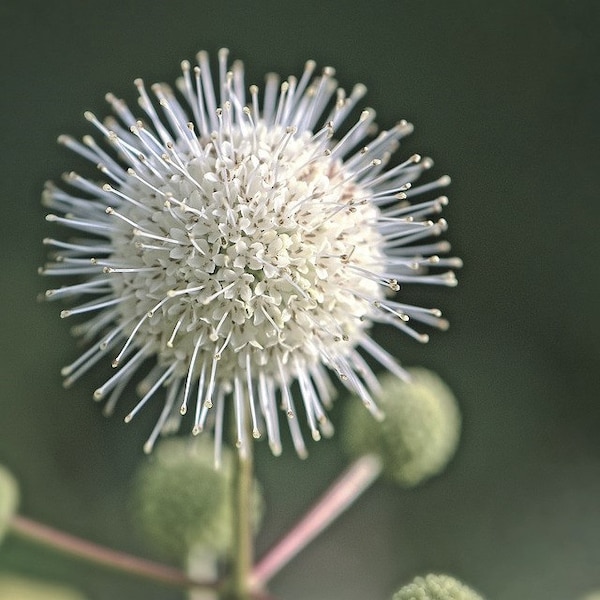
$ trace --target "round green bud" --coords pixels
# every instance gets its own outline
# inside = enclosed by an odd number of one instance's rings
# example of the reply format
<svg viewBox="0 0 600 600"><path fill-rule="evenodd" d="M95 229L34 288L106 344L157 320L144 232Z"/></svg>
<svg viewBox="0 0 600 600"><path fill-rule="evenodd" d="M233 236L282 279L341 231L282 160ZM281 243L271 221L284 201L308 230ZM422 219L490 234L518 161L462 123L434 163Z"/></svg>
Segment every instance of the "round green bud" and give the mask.
<svg viewBox="0 0 600 600"><path fill-rule="evenodd" d="M37 600L84 600L84 596L75 590L55 584L32 580L10 575L2 575L0 578L0 599Z"/></svg>
<svg viewBox="0 0 600 600"><path fill-rule="evenodd" d="M15 478L7 469L0 465L0 540L1 542L10 525L10 521L17 509L19 501L19 489L18 484Z"/></svg>
<svg viewBox="0 0 600 600"><path fill-rule="evenodd" d="M347 450L353 455L376 454L382 459L384 476L406 487L412 487L442 471L455 453L460 436L461 418L456 400L451 390L434 372L421 368L410 368L411 382L405 382L393 375L384 375L381 381L382 392L376 401L385 418L379 422L358 402L349 402L345 429Z"/></svg>
<svg viewBox="0 0 600 600"><path fill-rule="evenodd" d="M445 575L433 574L429 574L424 577L417 577L409 584L403 587L394 595L392 600L483 600L482 596L452 577Z"/></svg>
<svg viewBox="0 0 600 600"><path fill-rule="evenodd" d="M213 445L206 436L183 440L164 440L140 468L134 480L133 497L134 518L142 534L164 554L183 559L193 547L204 547L208 550L219 553L226 549L231 537L231 455L223 448L222 466L215 469Z"/></svg>

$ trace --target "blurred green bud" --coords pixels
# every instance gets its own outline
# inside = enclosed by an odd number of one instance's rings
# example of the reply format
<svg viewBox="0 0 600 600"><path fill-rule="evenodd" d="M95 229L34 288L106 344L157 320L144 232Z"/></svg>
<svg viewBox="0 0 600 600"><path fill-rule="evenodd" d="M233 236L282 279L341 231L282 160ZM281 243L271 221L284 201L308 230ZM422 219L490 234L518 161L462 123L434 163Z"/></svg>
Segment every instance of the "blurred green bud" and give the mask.
<svg viewBox="0 0 600 600"><path fill-rule="evenodd" d="M484 600L481 596L471 589L457 580L447 575L429 574L424 577L416 577L413 582L403 587L394 595L392 600Z"/></svg>
<svg viewBox="0 0 600 600"><path fill-rule="evenodd" d="M461 417L455 397L449 388L434 372L421 368L410 368L409 372L412 380L409 384L392 375L384 375L381 380L382 392L376 400L385 418L381 421L375 420L359 402L348 402L347 422L345 427L347 448L352 455L377 454L383 461L383 475L403 486L412 487L442 471L455 453L460 436Z"/></svg>
<svg viewBox="0 0 600 600"><path fill-rule="evenodd" d="M31 580L11 575L0 575L0 600L84 600L84 596L78 592L74 590L54 584Z"/></svg>
<svg viewBox="0 0 600 600"><path fill-rule="evenodd" d="M594 591L587 594L580 599L582 600L600 600L600 591Z"/></svg>
<svg viewBox="0 0 600 600"><path fill-rule="evenodd" d="M230 453L224 447L221 468L215 469L213 445L207 436L183 440L164 440L140 468L134 480L133 498L134 518L142 534L164 554L183 559L192 547L203 546L210 551L221 553L226 549L231 537L231 508L230 483L232 460Z"/></svg>
<svg viewBox="0 0 600 600"><path fill-rule="evenodd" d="M14 477L7 469L0 465L0 543L9 527L11 519L17 510L19 501L19 489L17 480Z"/></svg>

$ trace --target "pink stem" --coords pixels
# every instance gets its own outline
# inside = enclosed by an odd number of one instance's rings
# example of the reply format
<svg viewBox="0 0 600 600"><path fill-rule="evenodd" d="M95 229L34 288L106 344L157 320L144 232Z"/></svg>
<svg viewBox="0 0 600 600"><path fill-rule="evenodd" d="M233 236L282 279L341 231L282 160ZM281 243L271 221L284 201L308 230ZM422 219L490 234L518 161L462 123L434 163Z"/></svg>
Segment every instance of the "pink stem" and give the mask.
<svg viewBox="0 0 600 600"><path fill-rule="evenodd" d="M216 588L216 583L195 580L190 578L178 569L110 549L60 531L19 515L15 515L11 520L10 526L11 532L61 552L90 562L173 586L186 588L191 587Z"/></svg>
<svg viewBox="0 0 600 600"><path fill-rule="evenodd" d="M381 465L378 457L368 455L360 458L353 463L334 483L301 520L273 547L265 554L252 570L251 577L251 584L254 589L260 589L295 556L349 507L377 478L381 471Z"/></svg>

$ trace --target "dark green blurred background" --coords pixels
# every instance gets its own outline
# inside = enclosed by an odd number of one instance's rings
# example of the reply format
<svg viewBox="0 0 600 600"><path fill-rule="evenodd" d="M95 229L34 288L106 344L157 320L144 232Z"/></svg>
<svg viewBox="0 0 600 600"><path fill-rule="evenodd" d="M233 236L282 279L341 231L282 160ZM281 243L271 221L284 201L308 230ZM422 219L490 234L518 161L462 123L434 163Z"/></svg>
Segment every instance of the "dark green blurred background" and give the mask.
<svg viewBox="0 0 600 600"><path fill-rule="evenodd" d="M173 0L110 0L105 2L2 0L0 11L0 110L2 145L0 424L0 459L21 479L23 514L122 550L153 556L132 534L127 506L132 473L143 458L141 447L155 417L149 410L128 427L118 418L104 420L90 393L109 367L64 392L58 370L78 354L57 306L36 303L36 295L56 282L42 281L35 272L44 259L41 238L51 233L38 199L44 180L83 164L54 142L59 133L91 133L81 115L85 108L107 115L103 97L108 89L134 101L133 78L173 81L181 59L225 45L246 62L249 82L261 82L264 72L299 73L308 57L335 66L344 87L361 80L370 88L366 102L377 109L379 125L389 127L402 117L414 122L417 131L402 148L405 157L416 151L436 158L435 175L452 174L449 240L465 261L458 289L408 290L411 299L443 308L453 327L424 346L379 329L376 334L407 365L421 364L437 371L456 391L465 419L460 451L446 474L409 493L381 482L273 582L273 591L284 600L383 599L414 575L433 570L449 572L470 583L491 600L573 600L600 583L600 455L598 265L600 215L600 4L594 0L481 1L467 0L249 2ZM337 438L312 446L310 459L301 463L290 450L277 460L260 447L257 466L269 506L258 548L265 549L345 465ZM0 549L0 568L74 584L92 599L179 599L179 592L66 560L11 539Z"/></svg>

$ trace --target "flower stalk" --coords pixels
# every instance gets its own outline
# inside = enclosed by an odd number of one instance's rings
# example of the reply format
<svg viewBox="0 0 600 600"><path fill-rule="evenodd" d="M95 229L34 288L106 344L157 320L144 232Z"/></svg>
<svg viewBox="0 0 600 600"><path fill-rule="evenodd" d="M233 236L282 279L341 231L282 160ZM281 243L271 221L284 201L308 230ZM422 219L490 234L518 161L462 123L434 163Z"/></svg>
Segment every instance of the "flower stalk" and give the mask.
<svg viewBox="0 0 600 600"><path fill-rule="evenodd" d="M248 444L244 452L236 452L235 466L233 482L233 509L232 513L233 523L232 565L231 588L225 595L225 600L247 600L251 597L249 583L253 560L253 525L252 521L253 495L253 467L252 444Z"/></svg>
<svg viewBox="0 0 600 600"><path fill-rule="evenodd" d="M251 581L254 589L260 589L292 559L348 508L376 480L381 472L381 461L375 455L365 455L356 460L334 483L329 489L306 514L255 566L251 575Z"/></svg>

